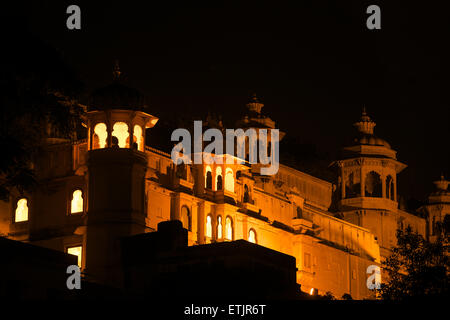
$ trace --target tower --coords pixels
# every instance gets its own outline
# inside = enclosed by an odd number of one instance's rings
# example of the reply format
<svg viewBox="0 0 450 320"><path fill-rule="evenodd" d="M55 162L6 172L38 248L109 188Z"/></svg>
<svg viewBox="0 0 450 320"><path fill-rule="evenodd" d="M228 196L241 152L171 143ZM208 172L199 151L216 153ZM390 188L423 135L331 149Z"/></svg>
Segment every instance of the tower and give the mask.
<svg viewBox="0 0 450 320"><path fill-rule="evenodd" d="M353 126L358 130L351 146L343 147L341 159L331 164L338 169L337 208L344 220L368 229L373 233L380 247L380 257L386 257L390 254L390 250L396 243L396 229L403 223L420 224L415 217L408 213L398 209L397 190L397 175L407 166L397 160L396 153L386 141L374 135L374 129L376 124L367 114L364 107L361 117Z"/></svg>
<svg viewBox="0 0 450 320"><path fill-rule="evenodd" d="M86 249L86 273L95 281L114 286L120 285L120 255L119 238L145 232L146 228L145 187L145 176L147 165L147 158L145 152L145 129L153 127L159 119L145 112L145 105L143 97L139 92L120 83L120 71L117 64L114 71L114 79L113 83L92 93L87 114L88 142L87 162L88 166L88 203Z"/></svg>
<svg viewBox="0 0 450 320"><path fill-rule="evenodd" d="M272 130L275 129L275 122L261 111L264 105L258 98L256 94L253 94L250 100L246 105L247 110L243 118L236 122L236 127L245 130L247 133L250 130L254 130L256 134L256 142L258 151L256 154L254 159L257 163L252 165L252 172L260 173L261 167L267 167L267 164L261 164L261 152L260 148L261 144L258 142L261 140L267 139L266 150L265 155L273 161L279 161L277 153L279 147L277 144L284 138L285 133L280 130L277 136L277 141L272 141ZM252 146L247 135L245 145L245 160L251 160L249 157L249 148Z"/></svg>
<svg viewBox="0 0 450 320"><path fill-rule="evenodd" d="M375 136L374 131L376 124L367 114L364 107L360 120L353 124L357 131L357 135L354 139L352 145L343 148L342 159L333 163L339 170L338 188L340 192L338 206L339 210L346 211L353 208L394 210L398 207L397 192L397 174L401 172L407 166L397 160L396 153L386 141Z"/></svg>
<svg viewBox="0 0 450 320"><path fill-rule="evenodd" d="M419 212L423 213L427 220L426 234L430 241L435 241L441 231L440 228L444 229L443 231L448 233L450 229L450 192L448 189L449 181L445 179L443 175L441 175L440 180L434 181L435 189L428 197L425 205L419 208Z"/></svg>

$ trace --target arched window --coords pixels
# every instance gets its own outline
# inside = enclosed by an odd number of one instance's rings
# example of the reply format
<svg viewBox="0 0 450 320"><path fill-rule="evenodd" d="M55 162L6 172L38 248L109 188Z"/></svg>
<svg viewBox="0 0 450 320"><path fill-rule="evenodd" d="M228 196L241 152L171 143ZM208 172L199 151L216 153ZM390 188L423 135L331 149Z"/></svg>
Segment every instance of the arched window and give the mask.
<svg viewBox="0 0 450 320"><path fill-rule="evenodd" d="M432 221L432 227L431 225L432 231L432 235L435 235L436 233L436 216L433 216Z"/></svg>
<svg viewBox="0 0 450 320"><path fill-rule="evenodd" d="M297 212L297 216L295 217L299 218L302 218L303 216L303 212L301 207L299 206L297 206L296 210Z"/></svg>
<svg viewBox="0 0 450 320"><path fill-rule="evenodd" d="M349 173L346 179L345 180L345 194L346 198L352 198L359 197L361 196L360 177L360 172L359 170L354 172Z"/></svg>
<svg viewBox="0 0 450 320"><path fill-rule="evenodd" d="M133 131L133 143L134 141L137 145L137 150L142 151L144 151L143 140L143 136L142 131L143 133L141 126L137 125L135 125Z"/></svg>
<svg viewBox="0 0 450 320"><path fill-rule="evenodd" d="M212 176L211 167L209 166L207 166L205 172L205 187L208 189L212 189Z"/></svg>
<svg viewBox="0 0 450 320"><path fill-rule="evenodd" d="M250 199L249 194L249 190L247 184L245 184L244 187L244 191L243 202L245 203L249 202Z"/></svg>
<svg viewBox="0 0 450 320"><path fill-rule="evenodd" d="M219 215L217 219L217 239L222 239L223 235L222 232L223 228L222 221L222 217Z"/></svg>
<svg viewBox="0 0 450 320"><path fill-rule="evenodd" d="M206 218L206 237L207 237L211 238L212 236L212 220L211 215L208 215Z"/></svg>
<svg viewBox="0 0 450 320"><path fill-rule="evenodd" d="M377 172L373 171L371 171L366 175L365 186L365 196L368 197L382 197L382 184L380 176Z"/></svg>
<svg viewBox="0 0 450 320"><path fill-rule="evenodd" d="M83 212L83 203L82 190L78 189L73 192L71 203L71 214Z"/></svg>
<svg viewBox="0 0 450 320"><path fill-rule="evenodd" d="M189 231L191 231L191 217L189 209L185 206L182 206L181 211L181 220L184 228L188 230Z"/></svg>
<svg viewBox="0 0 450 320"><path fill-rule="evenodd" d="M233 228L232 219L229 217L226 218L225 227L225 238L228 240L233 240Z"/></svg>
<svg viewBox="0 0 450 320"><path fill-rule="evenodd" d="M28 221L28 210L27 199L23 198L17 201L17 206L15 212L15 222L21 222Z"/></svg>
<svg viewBox="0 0 450 320"><path fill-rule="evenodd" d="M250 229L249 231L248 240L249 242L254 243L256 244L257 242L256 233L254 229Z"/></svg>
<svg viewBox="0 0 450 320"><path fill-rule="evenodd" d="M128 125L124 122L116 122L113 127L113 129L112 136L117 138L118 140L118 146L121 148L128 148L129 146L129 136Z"/></svg>
<svg viewBox="0 0 450 320"><path fill-rule="evenodd" d="M227 168L226 170L225 179L225 188L227 191L234 192L234 178L233 171L231 168Z"/></svg>
<svg viewBox="0 0 450 320"><path fill-rule="evenodd" d="M443 227L445 235L449 234L450 232L450 214L446 214L443 221Z"/></svg>
<svg viewBox="0 0 450 320"><path fill-rule="evenodd" d="M107 131L107 127L105 123L99 123L94 126L93 142L93 149L104 148L106 147L106 142L108 134Z"/></svg>
<svg viewBox="0 0 450 320"><path fill-rule="evenodd" d="M223 184L222 173L222 169L221 167L217 167L216 170L216 180L215 184L216 190L222 190Z"/></svg>

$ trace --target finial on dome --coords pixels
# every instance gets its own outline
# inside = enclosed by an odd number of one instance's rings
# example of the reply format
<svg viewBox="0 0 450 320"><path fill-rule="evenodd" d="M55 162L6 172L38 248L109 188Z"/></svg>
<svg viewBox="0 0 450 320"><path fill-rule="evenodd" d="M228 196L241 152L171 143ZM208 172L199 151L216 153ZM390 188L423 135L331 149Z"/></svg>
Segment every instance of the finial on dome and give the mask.
<svg viewBox="0 0 450 320"><path fill-rule="evenodd" d="M117 81L118 80L119 80L121 73L119 64L119 60L117 59L116 58L114 65L113 76L113 80Z"/></svg>
<svg viewBox="0 0 450 320"><path fill-rule="evenodd" d="M362 110L362 114L360 119L358 122L354 123L354 125L360 133L366 134L373 135L374 128L377 124L373 121L371 119L367 114L365 105L364 105Z"/></svg>
<svg viewBox="0 0 450 320"><path fill-rule="evenodd" d="M440 180L434 182L435 186L440 190L447 190L449 182L450 181L445 180L444 175L445 174L441 173Z"/></svg>
<svg viewBox="0 0 450 320"><path fill-rule="evenodd" d="M261 113L261 110L264 105L259 100L256 94L257 93L253 93L251 99L250 97L250 102L246 105L249 110L255 112L259 114Z"/></svg>

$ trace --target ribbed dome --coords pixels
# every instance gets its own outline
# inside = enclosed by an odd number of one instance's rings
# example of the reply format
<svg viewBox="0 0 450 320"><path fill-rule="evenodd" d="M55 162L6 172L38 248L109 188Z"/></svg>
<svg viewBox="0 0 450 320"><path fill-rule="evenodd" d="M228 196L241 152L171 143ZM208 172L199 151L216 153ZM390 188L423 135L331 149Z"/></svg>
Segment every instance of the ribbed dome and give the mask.
<svg viewBox="0 0 450 320"><path fill-rule="evenodd" d="M143 95L137 90L126 86L116 81L111 84L105 87L98 89L92 93L89 105L90 105L90 110L125 109L136 110L142 110L146 107L145 103L145 99Z"/></svg>
<svg viewBox="0 0 450 320"><path fill-rule="evenodd" d="M364 107L360 120L354 124L358 132L358 136L354 140L353 142L358 145L364 145L383 146L387 148L391 149L390 144L386 140L379 138L374 135L374 128L376 124L367 114Z"/></svg>
<svg viewBox="0 0 450 320"><path fill-rule="evenodd" d="M381 138L379 138L374 135L367 134L363 134L358 137L354 139L354 143L357 144L367 145L382 146L386 147L390 149L391 147L389 143L385 140Z"/></svg>
<svg viewBox="0 0 450 320"><path fill-rule="evenodd" d="M135 89L123 85L120 80L121 73L118 61L116 60L113 73L113 82L108 86L95 90L92 94L89 100L89 110L126 109L143 111L147 108L145 96Z"/></svg>

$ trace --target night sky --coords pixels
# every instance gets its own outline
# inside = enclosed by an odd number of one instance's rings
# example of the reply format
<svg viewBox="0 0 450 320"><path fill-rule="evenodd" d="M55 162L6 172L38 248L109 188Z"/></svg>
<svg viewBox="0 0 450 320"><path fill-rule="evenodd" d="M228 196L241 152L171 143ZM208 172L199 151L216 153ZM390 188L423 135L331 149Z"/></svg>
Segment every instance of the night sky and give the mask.
<svg viewBox="0 0 450 320"><path fill-rule="evenodd" d="M149 96L151 113L161 118L187 114L204 119L208 111L223 115L225 124L232 125L236 115L244 109L250 94L255 91L265 105L263 111L274 120L282 131L304 143L314 143L321 152L328 153L333 160L354 132L352 125L359 118L363 104L377 124L374 134L387 140L398 153L398 159L409 166L399 177L399 193L422 200L433 188L432 181L437 180L442 172L450 178L449 134L450 104L450 21L447 8L427 2L385 1L301 1L294 7L275 1L246 2L246 7L234 6L228 1L196 7L170 1L166 7L155 1L121 1L116 3L91 1L38 1L19 3L2 11L2 15L15 16L2 31L13 35L20 28L27 28L39 38L58 50L86 87L86 93L111 82L113 62L118 59L127 85L134 87ZM81 30L67 30L66 25L66 7L75 3L81 7ZM381 30L367 30L366 25L366 7L375 3L381 7ZM1 50L9 50L6 43Z"/></svg>

